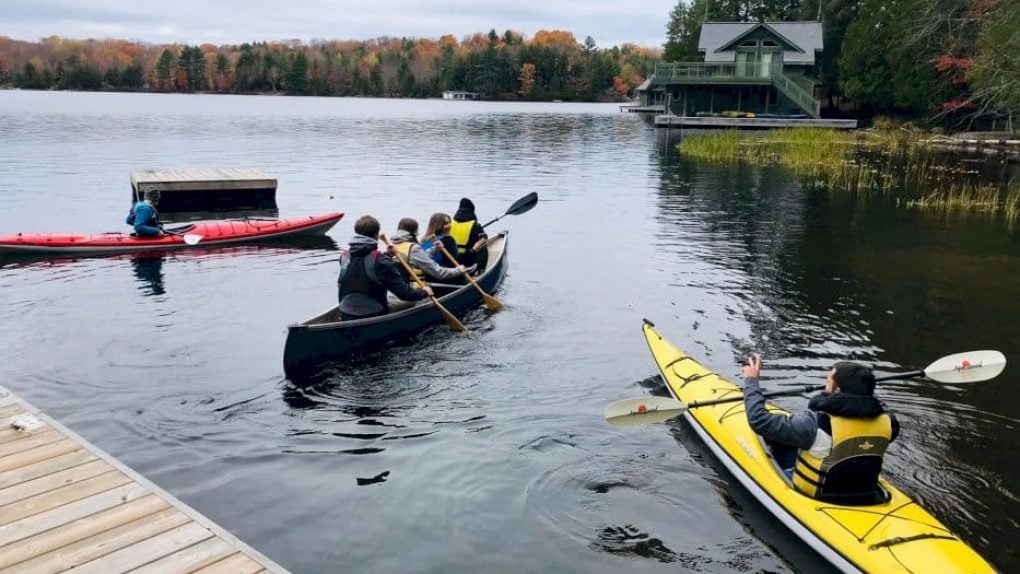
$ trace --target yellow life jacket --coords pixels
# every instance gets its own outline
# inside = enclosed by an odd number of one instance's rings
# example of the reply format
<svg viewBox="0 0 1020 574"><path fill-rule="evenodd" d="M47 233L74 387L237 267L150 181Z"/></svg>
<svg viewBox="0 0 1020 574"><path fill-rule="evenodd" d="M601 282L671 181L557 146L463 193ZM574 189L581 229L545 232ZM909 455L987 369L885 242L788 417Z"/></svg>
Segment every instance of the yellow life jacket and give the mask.
<svg viewBox="0 0 1020 574"><path fill-rule="evenodd" d="M461 222L453 221L451 224L451 235L457 243L458 251L457 255L465 253L470 246L468 244L471 230L476 220L471 220L469 221Z"/></svg>
<svg viewBox="0 0 1020 574"><path fill-rule="evenodd" d="M400 243L394 244L396 250L403 258L419 278L424 278L424 272L420 269L414 266L410 258L410 251L412 246L416 244L411 241L408 241ZM403 266L399 267L403 270Z"/></svg>
<svg viewBox="0 0 1020 574"><path fill-rule="evenodd" d="M886 412L874 418L851 418L824 414L819 416L828 416L831 423L832 446L828 455L820 459L805 449L799 452L792 479L797 490L813 498L838 500L867 499L876 493L883 456L892 438L892 419Z"/></svg>

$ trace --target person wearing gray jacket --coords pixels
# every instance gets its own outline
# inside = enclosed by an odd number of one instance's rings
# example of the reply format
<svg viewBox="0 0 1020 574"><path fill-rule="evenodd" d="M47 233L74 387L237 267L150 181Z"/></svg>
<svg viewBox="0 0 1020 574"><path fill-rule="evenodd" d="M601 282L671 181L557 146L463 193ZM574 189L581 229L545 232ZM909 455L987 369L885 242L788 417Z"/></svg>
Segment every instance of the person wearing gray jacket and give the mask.
<svg viewBox="0 0 1020 574"><path fill-rule="evenodd" d="M422 249L417 240L418 222L411 218L404 218L399 221L397 232L390 238L396 249L415 270L420 270L424 275L423 280L450 283L464 283L463 275L465 272L470 273L474 270L474 266L466 267L462 265L455 267L443 267L436 262L431 253ZM411 280L410 276L405 279Z"/></svg>
<svg viewBox="0 0 1020 574"><path fill-rule="evenodd" d="M772 412L766 408L766 401L759 384L761 361L759 357L751 357L743 368L745 409L750 427L765 440L778 464L797 490L814 498L850 504L874 503L884 454L888 445L898 436L899 426L897 419L874 395L876 379L871 369L861 364L846 361L836 363L827 377L825 391L811 398L806 411L794 413Z"/></svg>

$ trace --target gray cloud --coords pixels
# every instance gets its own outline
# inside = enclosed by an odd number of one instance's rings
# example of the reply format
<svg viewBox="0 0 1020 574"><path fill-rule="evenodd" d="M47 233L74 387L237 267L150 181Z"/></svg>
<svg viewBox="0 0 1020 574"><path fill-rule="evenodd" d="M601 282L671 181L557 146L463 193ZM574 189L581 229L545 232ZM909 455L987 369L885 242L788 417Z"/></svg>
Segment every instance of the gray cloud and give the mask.
<svg viewBox="0 0 1020 574"><path fill-rule="evenodd" d="M23 40L35 40L52 35L78 39L111 37L157 43L220 44L293 39L369 39L383 36L436 38L448 33L460 38L476 32L515 30L530 37L542 29L570 30L580 41L591 35L602 48L629 42L650 47L660 46L665 40L665 26L674 0L632 0L628 2L600 0L518 0L511 2L483 2L463 0L379 0L372 2L349 0L223 0L215 3L202 0L153 1L128 3L121 0L0 0L0 34Z"/></svg>

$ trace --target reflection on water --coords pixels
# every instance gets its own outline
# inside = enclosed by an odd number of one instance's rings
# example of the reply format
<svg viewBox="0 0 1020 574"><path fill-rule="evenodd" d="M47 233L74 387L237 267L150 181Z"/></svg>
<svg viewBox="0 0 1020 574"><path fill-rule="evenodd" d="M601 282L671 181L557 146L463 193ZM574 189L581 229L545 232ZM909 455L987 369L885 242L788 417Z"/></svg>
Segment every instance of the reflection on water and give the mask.
<svg viewBox="0 0 1020 574"><path fill-rule="evenodd" d="M765 353L768 386L821 381L833 361L851 357L889 369L922 367L943 354L995 347L1012 359L1020 350L1020 335L1009 319L1020 304L1020 250L1015 229L897 209L809 189L780 168L700 165L668 153L651 127L610 105L470 103L366 99L0 92L0 228L104 230L111 213L120 213L126 191L111 188L140 166L255 166L280 179L279 212L284 217L339 211L349 213L327 237L305 242L164 253L150 261L129 256L10 262L0 265L0 380L294 572L329 572L342 562L372 572L675 572L678 567L716 572L822 571L802 556L805 548L738 491L680 424L615 429L601 417L607 402L654 391L658 384L639 326L643 316L712 369L734 379L747 352ZM436 326L401 346L331 366L300 386L284 380L281 361L287 327L336 304L337 241L347 242L358 214L373 213L391 230L400 218L454 210L460 197L471 197L483 219L493 218L530 190L543 197L536 209L498 223L515 234L514 258L498 295L504 311L469 315L467 337ZM904 429L887 457L890 477L1006 572L1020 566L1009 549L1018 529L1017 401L1009 367L996 381L955 388L910 381L884 384L879 395L897 412ZM60 211L41 199L53 188L65 190ZM806 407L803 397L782 400L791 409Z"/></svg>
<svg viewBox="0 0 1020 574"><path fill-rule="evenodd" d="M163 256L136 256L131 259L133 268L143 294L147 296L161 295L165 294L163 282Z"/></svg>

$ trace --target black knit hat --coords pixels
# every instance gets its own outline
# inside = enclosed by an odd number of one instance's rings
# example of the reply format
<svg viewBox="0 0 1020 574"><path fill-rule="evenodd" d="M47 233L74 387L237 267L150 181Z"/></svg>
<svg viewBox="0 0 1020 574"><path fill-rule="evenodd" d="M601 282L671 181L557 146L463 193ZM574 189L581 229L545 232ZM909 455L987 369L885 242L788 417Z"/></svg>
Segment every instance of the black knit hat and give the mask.
<svg viewBox="0 0 1020 574"><path fill-rule="evenodd" d="M834 379L841 392L866 396L873 396L876 382L873 371L869 368L858 363L844 361L834 364L835 372Z"/></svg>
<svg viewBox="0 0 1020 574"><path fill-rule="evenodd" d="M475 207L473 203L470 199L465 197L461 199L459 205L458 210L469 210L474 211Z"/></svg>

